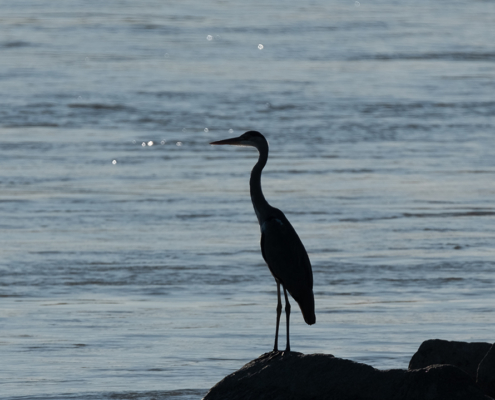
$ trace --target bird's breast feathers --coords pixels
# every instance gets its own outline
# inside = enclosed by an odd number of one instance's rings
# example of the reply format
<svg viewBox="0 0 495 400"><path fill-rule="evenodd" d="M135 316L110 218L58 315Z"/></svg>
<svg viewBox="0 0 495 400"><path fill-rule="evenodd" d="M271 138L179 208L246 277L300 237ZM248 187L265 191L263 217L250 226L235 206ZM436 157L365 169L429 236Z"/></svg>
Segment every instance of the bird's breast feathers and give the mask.
<svg viewBox="0 0 495 400"><path fill-rule="evenodd" d="M273 273L277 274L281 268L286 269L306 261L307 254L297 234L291 224L284 218L277 218L276 217L265 220L261 225L261 244L263 256Z"/></svg>
<svg viewBox="0 0 495 400"><path fill-rule="evenodd" d="M274 223L280 225L278 226L283 227L284 225L284 224L281 220L276 218L273 218L263 222L260 227L261 228L261 232L263 233L268 229L270 224Z"/></svg>
<svg viewBox="0 0 495 400"><path fill-rule="evenodd" d="M267 218L261 225L261 248L263 257L274 277L282 283L296 300L299 296L299 287L302 283L305 287L312 288L312 278L311 265L306 251L300 239L291 224L284 217L278 218Z"/></svg>

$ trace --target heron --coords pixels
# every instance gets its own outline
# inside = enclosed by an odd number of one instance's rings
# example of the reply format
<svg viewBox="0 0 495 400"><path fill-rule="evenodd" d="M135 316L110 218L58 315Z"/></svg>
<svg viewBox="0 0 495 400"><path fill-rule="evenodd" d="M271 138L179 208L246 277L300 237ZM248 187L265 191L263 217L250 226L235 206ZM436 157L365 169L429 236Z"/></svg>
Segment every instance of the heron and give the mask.
<svg viewBox="0 0 495 400"><path fill-rule="evenodd" d="M298 304L306 323L310 325L316 323L313 287L313 278L310 260L303 244L295 230L282 211L271 206L264 197L261 186L261 174L268 160L269 146L265 137L257 131L248 131L238 137L212 142L211 145L227 145L255 147L259 153L259 158L252 170L250 180L250 194L255 213L259 222L261 233L261 238L260 242L262 255L277 284L276 330L275 335L274 352L278 352L278 339L280 320L282 311L281 292L280 287L282 286L285 299L286 327L286 352L290 352L289 322L291 307L287 293L287 291Z"/></svg>

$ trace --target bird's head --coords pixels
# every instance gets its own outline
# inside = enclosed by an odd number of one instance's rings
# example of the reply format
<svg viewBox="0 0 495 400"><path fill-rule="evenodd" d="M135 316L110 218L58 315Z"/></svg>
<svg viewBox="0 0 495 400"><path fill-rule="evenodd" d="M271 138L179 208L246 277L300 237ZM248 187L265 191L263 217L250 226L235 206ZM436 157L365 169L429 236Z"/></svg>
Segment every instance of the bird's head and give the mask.
<svg viewBox="0 0 495 400"><path fill-rule="evenodd" d="M254 147L258 149L258 150L264 146L268 147L268 143L265 137L260 133L256 131L248 131L238 137L212 142L209 144L214 145L224 145L245 146Z"/></svg>

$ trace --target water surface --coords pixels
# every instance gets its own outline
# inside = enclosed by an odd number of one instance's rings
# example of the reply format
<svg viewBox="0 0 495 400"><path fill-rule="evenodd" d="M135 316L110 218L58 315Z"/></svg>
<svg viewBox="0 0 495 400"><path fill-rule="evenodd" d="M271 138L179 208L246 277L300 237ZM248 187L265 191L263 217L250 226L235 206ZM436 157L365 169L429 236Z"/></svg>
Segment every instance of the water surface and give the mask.
<svg viewBox="0 0 495 400"><path fill-rule="evenodd" d="M0 41L0 357L0 385L4 399L197 399L225 375L272 348L275 323L276 286L260 255L258 225L249 199L248 176L258 154L252 149L208 146L209 142L256 129L268 136L272 151L262 179L267 201L285 212L307 247L314 269L317 324L307 327L295 305L291 322L293 350L308 353L322 352L383 368L405 368L421 341L433 338L494 342L495 224L494 190L495 160L495 87L494 2L483 1L417 2L410 4L379 2L184 2L172 5L150 0L141 2L2 2Z"/></svg>

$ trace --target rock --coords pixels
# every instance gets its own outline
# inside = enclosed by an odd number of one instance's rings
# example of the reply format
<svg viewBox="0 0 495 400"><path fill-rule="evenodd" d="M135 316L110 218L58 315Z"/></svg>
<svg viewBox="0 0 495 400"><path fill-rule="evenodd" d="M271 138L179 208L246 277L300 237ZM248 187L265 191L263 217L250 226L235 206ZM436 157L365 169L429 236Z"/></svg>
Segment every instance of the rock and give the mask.
<svg viewBox="0 0 495 400"><path fill-rule="evenodd" d="M458 368L449 365L435 366L417 370L378 370L368 365L337 358L331 355L317 354L306 355L294 352L287 353L271 352L263 355L247 364L218 383L209 391L203 400L317 400L321 399L344 400L489 400L475 384L474 380Z"/></svg>
<svg viewBox="0 0 495 400"><path fill-rule="evenodd" d="M478 385L483 391L485 393L492 397L495 397L495 344L493 344L490 349L480 363L478 368L476 381Z"/></svg>
<svg viewBox="0 0 495 400"><path fill-rule="evenodd" d="M431 365L444 364L454 365L462 370L476 380L478 368L481 361L489 351L492 345L490 343L478 342L471 343L441 340L437 339L424 341L412 358L409 365L409 369L418 369L427 367Z"/></svg>

